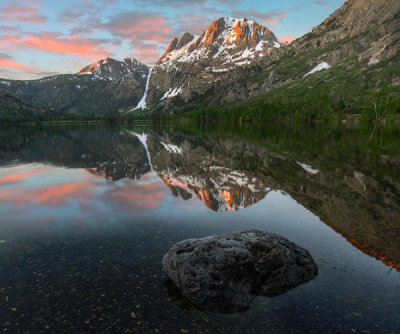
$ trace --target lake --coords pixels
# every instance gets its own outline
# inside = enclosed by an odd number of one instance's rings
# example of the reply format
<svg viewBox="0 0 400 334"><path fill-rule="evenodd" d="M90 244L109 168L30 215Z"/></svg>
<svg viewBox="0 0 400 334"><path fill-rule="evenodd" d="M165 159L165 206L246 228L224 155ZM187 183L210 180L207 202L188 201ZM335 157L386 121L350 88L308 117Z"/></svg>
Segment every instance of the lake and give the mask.
<svg viewBox="0 0 400 334"><path fill-rule="evenodd" d="M191 333L400 333L400 132L398 127L375 128L344 125L323 125L293 126L277 124L256 125L192 126L188 128L137 126L126 127L84 126L57 126L0 128L0 329L4 332L50 332L87 333L92 332ZM319 276L276 298L257 297L249 310L241 313L218 314L201 311L181 296L178 290L168 282L161 263L162 257L174 243L185 239L255 229L277 233L309 250L319 268Z"/></svg>

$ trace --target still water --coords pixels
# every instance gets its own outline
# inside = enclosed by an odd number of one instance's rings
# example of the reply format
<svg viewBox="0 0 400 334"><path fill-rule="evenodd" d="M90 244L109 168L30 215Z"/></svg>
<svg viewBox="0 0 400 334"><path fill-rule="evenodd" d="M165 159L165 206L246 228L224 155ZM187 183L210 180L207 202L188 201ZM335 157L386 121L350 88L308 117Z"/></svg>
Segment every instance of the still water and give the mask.
<svg viewBox="0 0 400 334"><path fill-rule="evenodd" d="M187 333L400 333L400 134L398 129L358 129L350 127L260 125L256 128L198 128L183 130L161 127L133 127L127 128L86 127L2 128L0 134L0 330L4 332L88 333L92 332ZM319 268L319 275L313 280L275 298L257 297L248 311L234 314L215 314L200 311L186 300L168 283L161 264L162 257L173 244L185 238L255 229L278 233L310 251Z"/></svg>

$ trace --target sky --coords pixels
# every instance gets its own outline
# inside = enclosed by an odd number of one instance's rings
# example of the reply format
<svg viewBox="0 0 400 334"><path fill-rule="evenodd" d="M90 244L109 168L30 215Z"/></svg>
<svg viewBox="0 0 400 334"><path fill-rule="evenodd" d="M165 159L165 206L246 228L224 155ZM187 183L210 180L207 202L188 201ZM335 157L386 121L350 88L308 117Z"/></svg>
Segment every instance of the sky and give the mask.
<svg viewBox="0 0 400 334"><path fill-rule="evenodd" d="M17 79L34 79L61 73L75 73L87 65L107 57L119 59L131 57L149 65L153 65L164 52L173 38L182 36L186 32L201 34L218 17L229 17L254 19L274 32L280 41L290 41L303 35L320 23L343 4L344 0L196 0L20 0L0 0L0 78Z"/></svg>

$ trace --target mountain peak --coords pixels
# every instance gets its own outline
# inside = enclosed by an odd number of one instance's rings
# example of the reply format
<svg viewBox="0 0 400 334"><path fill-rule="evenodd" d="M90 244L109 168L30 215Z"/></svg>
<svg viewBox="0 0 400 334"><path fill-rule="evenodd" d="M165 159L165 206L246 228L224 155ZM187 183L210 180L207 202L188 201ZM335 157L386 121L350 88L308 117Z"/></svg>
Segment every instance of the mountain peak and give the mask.
<svg viewBox="0 0 400 334"><path fill-rule="evenodd" d="M77 74L82 75L88 74L97 76L105 79L112 80L117 80L128 74L132 72L143 72L147 77L148 67L140 62L133 58L126 58L122 61L109 57L107 57L89 65L80 70Z"/></svg>
<svg viewBox="0 0 400 334"><path fill-rule="evenodd" d="M247 51L251 53L255 53L259 54L268 49L280 46L276 37L268 28L263 26L252 20L245 18L239 18L221 17L213 22L202 34L193 36L189 33L185 33L180 39L176 38L172 41L164 54L157 63L159 65L175 59L188 60L195 60L200 58L204 58L204 55L210 55L215 58L221 55L232 56L237 56L234 58L242 58L238 53Z"/></svg>
<svg viewBox="0 0 400 334"><path fill-rule="evenodd" d="M210 84L219 80L224 73L233 71L238 67L259 61L263 57L267 57L273 49L281 46L276 37L268 28L246 18L239 18L221 17L211 23L209 27L200 35L193 35L187 32L180 38L173 39L165 53L152 69L149 81L149 91L145 98L156 104L167 104L176 99L184 100L195 94L203 94Z"/></svg>

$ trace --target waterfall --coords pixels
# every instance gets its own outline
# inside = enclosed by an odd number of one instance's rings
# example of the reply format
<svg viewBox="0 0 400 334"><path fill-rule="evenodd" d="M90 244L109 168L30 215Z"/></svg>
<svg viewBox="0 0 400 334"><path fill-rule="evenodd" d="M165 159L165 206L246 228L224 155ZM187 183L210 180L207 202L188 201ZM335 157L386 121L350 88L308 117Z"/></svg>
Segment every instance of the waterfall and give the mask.
<svg viewBox="0 0 400 334"><path fill-rule="evenodd" d="M143 96L139 102L137 106L134 110L141 108L142 109L146 109L147 107L146 103L147 93L149 86L150 80L152 69L152 67L150 70L147 78L145 91Z"/></svg>

